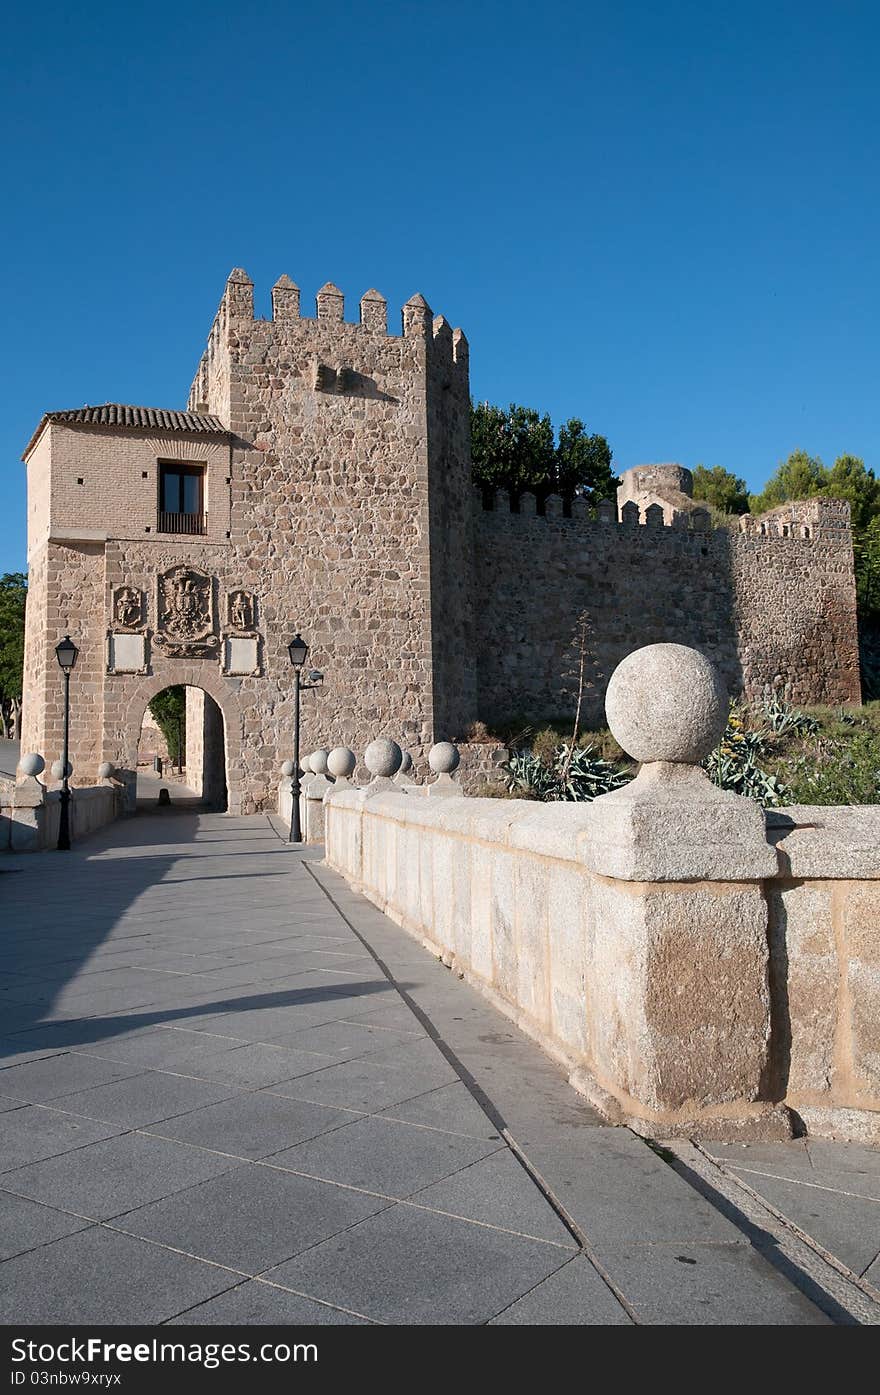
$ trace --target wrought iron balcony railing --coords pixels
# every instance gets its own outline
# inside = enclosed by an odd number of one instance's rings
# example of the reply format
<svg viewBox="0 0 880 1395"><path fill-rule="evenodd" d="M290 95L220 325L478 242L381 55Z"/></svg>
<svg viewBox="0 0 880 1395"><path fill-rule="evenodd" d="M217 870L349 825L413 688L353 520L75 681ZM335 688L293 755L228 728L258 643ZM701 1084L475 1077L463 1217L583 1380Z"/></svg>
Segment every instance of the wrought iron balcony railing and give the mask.
<svg viewBox="0 0 880 1395"><path fill-rule="evenodd" d="M203 513L178 513L159 511L158 515L157 532L162 533L194 535L204 535L207 531L207 515Z"/></svg>

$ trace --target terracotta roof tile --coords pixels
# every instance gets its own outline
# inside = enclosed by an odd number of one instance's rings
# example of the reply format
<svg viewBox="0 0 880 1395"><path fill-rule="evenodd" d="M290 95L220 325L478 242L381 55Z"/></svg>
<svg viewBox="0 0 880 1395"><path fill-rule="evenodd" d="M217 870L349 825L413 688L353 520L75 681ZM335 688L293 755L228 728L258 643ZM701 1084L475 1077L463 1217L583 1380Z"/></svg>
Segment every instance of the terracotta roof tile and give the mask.
<svg viewBox="0 0 880 1395"><path fill-rule="evenodd" d="M70 410L52 411L45 413L25 451L26 457L45 423L50 422L107 426L138 429L157 429L175 431L186 431L203 434L230 434L218 416L190 412L114 403L104 403Z"/></svg>

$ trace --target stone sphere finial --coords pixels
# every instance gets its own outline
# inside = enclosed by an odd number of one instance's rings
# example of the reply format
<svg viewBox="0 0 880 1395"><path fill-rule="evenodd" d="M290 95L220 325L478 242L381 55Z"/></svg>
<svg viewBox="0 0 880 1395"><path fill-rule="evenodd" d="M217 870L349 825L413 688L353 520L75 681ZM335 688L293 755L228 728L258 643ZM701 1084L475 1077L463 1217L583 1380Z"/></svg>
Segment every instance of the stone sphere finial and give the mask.
<svg viewBox="0 0 880 1395"><path fill-rule="evenodd" d="M330 751L327 760L327 767L330 774L337 779L349 779L354 772L357 762L357 757L353 751L345 747L337 747Z"/></svg>
<svg viewBox="0 0 880 1395"><path fill-rule="evenodd" d="M52 778L57 781L64 779L64 766L62 760L59 759L52 763L51 770ZM68 780L73 772L73 768L72 763L68 760L66 773Z"/></svg>
<svg viewBox="0 0 880 1395"><path fill-rule="evenodd" d="M294 763L292 760L288 759L281 764L280 773L282 777L289 778L293 776L294 772Z"/></svg>
<svg viewBox="0 0 880 1395"><path fill-rule="evenodd" d="M98 768L98 777L101 779L110 779L114 773L114 767L112 763L105 761L100 764Z"/></svg>
<svg viewBox="0 0 880 1395"><path fill-rule="evenodd" d="M386 739L377 739L369 744L364 755L364 762L373 778L389 778L394 776L399 769L402 761L402 752L400 747L396 742Z"/></svg>
<svg viewBox="0 0 880 1395"><path fill-rule="evenodd" d="M413 766L413 761L411 753L407 750L402 750L402 759L399 773L406 774L412 770Z"/></svg>
<svg viewBox="0 0 880 1395"><path fill-rule="evenodd" d="M319 748L310 755L307 764L313 774L327 776L329 752L326 748Z"/></svg>
<svg viewBox="0 0 880 1395"><path fill-rule="evenodd" d="M37 753L27 753L21 756L18 765L18 770L20 774L26 777L36 777L44 771L45 767L45 760Z"/></svg>
<svg viewBox="0 0 880 1395"><path fill-rule="evenodd" d="M433 745L429 753L428 759L431 770L438 774L452 774L458 767L460 763L460 754L457 748L452 742L444 741Z"/></svg>
<svg viewBox="0 0 880 1395"><path fill-rule="evenodd" d="M664 762L698 765L720 741L726 725L728 706L725 690L715 666L700 652L682 644L662 643L643 647L625 657L613 672L604 701L611 734L628 754L641 763Z"/></svg>

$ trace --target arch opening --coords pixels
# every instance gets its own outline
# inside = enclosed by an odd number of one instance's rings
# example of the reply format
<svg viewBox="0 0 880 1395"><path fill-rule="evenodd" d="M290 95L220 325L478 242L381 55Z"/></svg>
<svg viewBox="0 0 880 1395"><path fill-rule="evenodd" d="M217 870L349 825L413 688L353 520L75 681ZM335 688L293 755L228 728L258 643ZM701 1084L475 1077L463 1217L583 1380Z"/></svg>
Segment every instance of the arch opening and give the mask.
<svg viewBox="0 0 880 1395"><path fill-rule="evenodd" d="M140 724L137 746L137 801L144 805L156 803L161 788L167 789L170 800L177 807L226 812L228 807L227 746L224 715L217 701L204 688L186 684L173 684L161 689L147 701Z"/></svg>

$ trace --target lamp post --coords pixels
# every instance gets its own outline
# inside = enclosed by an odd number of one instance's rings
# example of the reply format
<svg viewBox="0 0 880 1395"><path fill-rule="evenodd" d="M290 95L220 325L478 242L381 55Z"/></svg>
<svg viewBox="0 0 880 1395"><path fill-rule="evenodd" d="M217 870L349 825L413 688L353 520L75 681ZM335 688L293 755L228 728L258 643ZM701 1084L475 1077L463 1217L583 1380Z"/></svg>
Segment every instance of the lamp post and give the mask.
<svg viewBox="0 0 880 1395"><path fill-rule="evenodd" d="M66 635L55 648L56 658L64 676L64 729L62 763L62 782L57 850L70 850L70 824L69 815L70 793L68 777L69 765L69 751L70 675L75 665L79 651L74 642Z"/></svg>
<svg viewBox="0 0 880 1395"><path fill-rule="evenodd" d="M294 733L293 772L291 792L292 805L289 838L289 843L302 843L302 836L300 814L300 692L319 688L323 680L323 674L317 670L312 670L309 674L310 682L306 684L302 683L301 674L309 651L307 643L297 633L288 645L288 653L294 673Z"/></svg>

